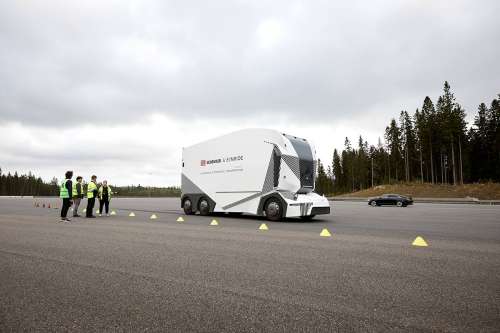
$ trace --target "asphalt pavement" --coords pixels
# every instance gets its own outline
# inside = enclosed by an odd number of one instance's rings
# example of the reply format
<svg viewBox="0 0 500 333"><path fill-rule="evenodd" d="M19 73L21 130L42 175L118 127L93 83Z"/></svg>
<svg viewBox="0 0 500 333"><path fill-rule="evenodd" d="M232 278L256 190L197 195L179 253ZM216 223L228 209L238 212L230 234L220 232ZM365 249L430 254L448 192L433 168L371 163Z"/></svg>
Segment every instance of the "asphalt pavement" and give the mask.
<svg viewBox="0 0 500 333"><path fill-rule="evenodd" d="M67 224L58 222L60 200L43 198L34 199L0 198L0 332L37 331L64 332L68 331L255 332L376 332L403 331L500 332L500 206L445 204L416 204L407 208L371 207L362 202L332 202L332 213L309 222L292 219L282 222L269 222L261 218L218 216L213 217L183 216L177 199L113 199L111 206L118 215L93 219L77 218ZM411 246L418 235L428 243L427 247ZM51 208L34 207L34 203L51 204ZM319 237L325 227L332 237ZM257 230L265 222L269 231ZM215 217L219 226L208 225ZM149 219L154 212L158 219ZM176 221L182 215L184 222ZM128 216L132 210L136 217Z"/></svg>

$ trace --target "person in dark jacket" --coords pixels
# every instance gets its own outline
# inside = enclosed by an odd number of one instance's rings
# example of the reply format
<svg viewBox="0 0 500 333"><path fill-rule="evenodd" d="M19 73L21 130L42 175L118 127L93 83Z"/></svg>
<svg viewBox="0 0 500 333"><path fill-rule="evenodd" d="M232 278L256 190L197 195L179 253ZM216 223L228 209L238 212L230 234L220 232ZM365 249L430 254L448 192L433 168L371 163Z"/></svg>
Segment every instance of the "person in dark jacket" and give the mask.
<svg viewBox="0 0 500 333"><path fill-rule="evenodd" d="M71 196L72 192L72 183L71 179L73 175L73 171L67 171L65 175L65 180L61 183L60 188L60 197L63 201L61 211L61 222L70 222L71 220L67 217L67 213L72 204Z"/></svg>
<svg viewBox="0 0 500 333"><path fill-rule="evenodd" d="M98 192L98 189L96 183L97 176L94 174L91 178L91 182L88 184L87 189L87 199L88 199L86 211L86 217L89 218L94 218L97 217L93 215L93 209L95 204L95 200L97 196Z"/></svg>
<svg viewBox="0 0 500 333"><path fill-rule="evenodd" d="M76 181L73 185L72 191L73 201L73 217L80 217L80 215L78 215L78 209L82 199L84 198L84 193L83 180L81 176L76 177Z"/></svg>
<svg viewBox="0 0 500 333"><path fill-rule="evenodd" d="M98 193L100 207L99 210L99 216L103 216L101 215L104 214L103 208L105 207L107 217L108 216L110 216L109 211L109 204L113 193L111 188L112 187L107 184L107 180L104 180L102 184L99 188Z"/></svg>

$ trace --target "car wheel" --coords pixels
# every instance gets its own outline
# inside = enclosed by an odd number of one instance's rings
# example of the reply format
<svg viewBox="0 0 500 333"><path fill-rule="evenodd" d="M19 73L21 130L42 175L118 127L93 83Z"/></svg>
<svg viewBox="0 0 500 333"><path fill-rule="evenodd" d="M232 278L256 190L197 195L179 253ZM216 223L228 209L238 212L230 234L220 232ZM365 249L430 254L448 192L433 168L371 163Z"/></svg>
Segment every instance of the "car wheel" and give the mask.
<svg viewBox="0 0 500 333"><path fill-rule="evenodd" d="M370 205L373 207L377 206L377 204L375 200L374 200L370 202Z"/></svg>
<svg viewBox="0 0 500 333"><path fill-rule="evenodd" d="M183 208L184 212L186 215L190 215L194 214L192 204L192 202L190 198L186 198L183 203Z"/></svg>
<svg viewBox="0 0 500 333"><path fill-rule="evenodd" d="M397 204L398 207L403 207L403 203L400 201L398 201Z"/></svg>
<svg viewBox="0 0 500 333"><path fill-rule="evenodd" d="M270 198L266 203L265 208L266 218L271 221L277 221L281 219L282 215L282 206L280 200L279 200L275 198Z"/></svg>
<svg viewBox="0 0 500 333"><path fill-rule="evenodd" d="M208 200L204 198L201 198L199 202L198 209L200 213L200 215L206 216L207 215L210 213L210 206Z"/></svg>

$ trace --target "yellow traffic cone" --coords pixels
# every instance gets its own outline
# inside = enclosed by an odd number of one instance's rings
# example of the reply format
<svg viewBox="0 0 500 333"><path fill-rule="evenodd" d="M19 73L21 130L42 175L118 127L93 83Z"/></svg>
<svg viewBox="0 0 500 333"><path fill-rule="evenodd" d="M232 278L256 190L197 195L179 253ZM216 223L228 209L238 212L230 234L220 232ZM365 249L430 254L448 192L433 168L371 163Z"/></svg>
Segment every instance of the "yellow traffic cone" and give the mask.
<svg viewBox="0 0 500 333"><path fill-rule="evenodd" d="M422 237L418 236L419 237L416 237L412 244L413 246L422 247L427 247L428 245L428 244Z"/></svg>
<svg viewBox="0 0 500 333"><path fill-rule="evenodd" d="M131 217L135 217L135 213L133 212L129 212L131 213L127 216Z"/></svg>
<svg viewBox="0 0 500 333"><path fill-rule="evenodd" d="M178 217L176 221L179 222L184 222L184 220L182 216L181 216L179 217Z"/></svg>
<svg viewBox="0 0 500 333"><path fill-rule="evenodd" d="M152 214L150 217L150 219L157 219L157 215L156 214Z"/></svg>
<svg viewBox="0 0 500 333"><path fill-rule="evenodd" d="M259 228L259 230L261 230L265 231L269 230L268 226L264 223L262 223Z"/></svg>
<svg viewBox="0 0 500 333"><path fill-rule="evenodd" d="M218 226L219 224L217 220L213 219L210 224L210 226Z"/></svg>
<svg viewBox="0 0 500 333"><path fill-rule="evenodd" d="M320 236L323 237L331 237L331 233L328 231L329 230L325 228L321 231Z"/></svg>
<svg viewBox="0 0 500 333"><path fill-rule="evenodd" d="M111 215L116 215L116 214L115 210L112 210L110 214Z"/></svg>

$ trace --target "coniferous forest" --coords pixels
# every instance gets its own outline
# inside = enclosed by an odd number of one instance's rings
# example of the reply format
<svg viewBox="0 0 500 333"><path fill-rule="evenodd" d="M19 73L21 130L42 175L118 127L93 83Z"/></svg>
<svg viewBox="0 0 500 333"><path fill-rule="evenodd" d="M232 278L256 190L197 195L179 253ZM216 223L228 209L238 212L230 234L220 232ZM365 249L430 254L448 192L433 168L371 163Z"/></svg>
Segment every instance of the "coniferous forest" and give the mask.
<svg viewBox="0 0 500 333"><path fill-rule="evenodd" d="M49 183L45 183L41 178L34 176L31 172L27 175L20 175L16 172L13 174L10 173L4 174L0 167L0 195L13 196L59 196L59 187L60 185L58 179L54 177ZM113 188L114 195L130 197L175 197L180 196L180 188L176 187L145 187L140 185L120 186L109 185Z"/></svg>
<svg viewBox="0 0 500 333"><path fill-rule="evenodd" d="M12 175L9 171L7 174L3 173L0 167L0 195L17 196L28 196L32 195L41 196L50 196L59 194L59 188L58 181L55 177L48 183L45 182L39 177L34 176L31 172L26 175L20 175L16 172Z"/></svg>
<svg viewBox="0 0 500 333"><path fill-rule="evenodd" d="M334 150L330 164L319 160L316 183L316 192L323 194L338 194L360 190L379 185L403 182L419 182L457 185L467 183L493 181L500 182L500 94L488 104L480 103L473 122L470 127L466 121L466 113L462 106L457 102L448 82L444 82L443 94L434 102L426 96L421 106L412 114L404 110L395 118L391 119L383 134L384 141L380 137L376 145L370 145L361 136L353 143L346 136L343 151Z"/></svg>

